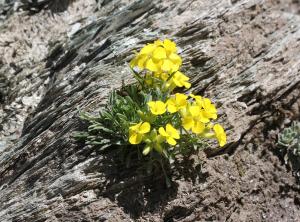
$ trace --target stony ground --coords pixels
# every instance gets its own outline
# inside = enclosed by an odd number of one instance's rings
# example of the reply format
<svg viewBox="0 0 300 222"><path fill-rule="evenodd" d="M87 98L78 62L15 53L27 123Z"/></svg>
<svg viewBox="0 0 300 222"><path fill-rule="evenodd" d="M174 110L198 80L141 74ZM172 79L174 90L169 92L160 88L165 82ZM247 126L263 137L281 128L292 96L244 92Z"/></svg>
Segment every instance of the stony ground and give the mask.
<svg viewBox="0 0 300 222"><path fill-rule="evenodd" d="M20 136L24 122L29 113L34 110L44 94L50 79L49 73L43 71L49 50L56 43L62 41L67 38L75 32L81 27L94 20L93 13L97 8L97 3L93 0L79 1L72 4L64 13L54 14L48 10L44 10L36 14L31 15L28 11L19 11L10 16L7 16L5 20L0 21L0 99L0 150L15 140Z"/></svg>
<svg viewBox="0 0 300 222"><path fill-rule="evenodd" d="M109 1L77 0L65 12L56 14L47 9L32 13L18 10L0 21L0 217L5 221L298 221L300 217L300 188L290 170L285 167L276 147L278 133L300 117L300 2L293 0L222 0L205 1L197 0L175 0L136 1L116 0ZM184 70L192 78L193 86L192 91L212 98L218 105L221 117L229 136L228 146L221 150L215 148L200 154L201 162L192 159L179 165L174 171L172 176L174 183L172 189L167 189L160 177L140 177L135 174L133 168L127 169L115 161L114 152L103 155L98 154L97 149L76 144L71 137L72 132L80 127L77 108L94 111L104 103L111 88L120 86L122 80L131 81L125 62L131 58L133 50L159 37L169 37L177 42L184 61Z"/></svg>

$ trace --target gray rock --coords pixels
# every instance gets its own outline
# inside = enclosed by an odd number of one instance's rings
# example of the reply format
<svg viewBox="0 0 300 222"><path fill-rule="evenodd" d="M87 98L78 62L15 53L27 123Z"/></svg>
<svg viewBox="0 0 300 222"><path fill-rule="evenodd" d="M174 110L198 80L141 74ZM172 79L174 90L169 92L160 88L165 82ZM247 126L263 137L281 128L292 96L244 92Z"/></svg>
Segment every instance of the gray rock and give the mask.
<svg viewBox="0 0 300 222"><path fill-rule="evenodd" d="M286 118L294 119L299 118L300 82L299 75L300 65L299 50L300 28L299 5L290 0L276 1L242 0L184 1L141 0L135 1L113 0L100 2L99 10L95 13L96 19L73 34L71 38L60 39L51 49L46 62L35 60L39 80L31 79L30 93L41 90L41 99L34 110L29 111L20 136L13 145L0 149L0 217L2 221L189 221L297 221L300 215L299 206L299 192L295 180L272 151L272 145L276 142L268 137L269 130L280 128ZM123 79L127 85L133 81L127 64L133 56L133 51L156 39L169 37L177 42L184 60L184 72L191 77L193 85L190 91L212 98L217 104L222 114L220 118L227 131L229 143L224 149L212 149L201 156L201 163L197 162L197 158L184 162L172 171L173 187L167 190L162 176L149 177L135 173L136 165L128 169L117 161L118 154L113 151L101 154L97 148L78 144L72 138L72 133L82 127L78 118L78 109L91 112L102 108L112 88L120 87ZM28 80L24 78L19 86L21 92ZM41 89L37 87L49 78L49 83ZM18 94L22 101L28 94ZM245 149L248 143L252 143L251 148ZM27 100L24 105L32 103ZM194 164L194 168L187 167Z"/></svg>

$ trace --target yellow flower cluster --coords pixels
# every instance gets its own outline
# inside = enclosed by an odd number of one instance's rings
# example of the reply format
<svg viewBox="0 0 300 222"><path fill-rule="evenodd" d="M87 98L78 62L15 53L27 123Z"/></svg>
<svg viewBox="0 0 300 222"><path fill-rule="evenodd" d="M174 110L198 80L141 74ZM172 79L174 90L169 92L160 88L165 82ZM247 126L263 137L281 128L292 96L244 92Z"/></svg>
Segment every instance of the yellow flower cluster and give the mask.
<svg viewBox="0 0 300 222"><path fill-rule="evenodd" d="M166 89L170 89L171 91L176 87L181 87L190 88L191 84L188 82L189 78L178 70L182 64L182 58L177 54L177 47L175 43L168 39L163 40L165 41L158 40L153 43L149 44L142 48L140 52L136 54L135 58L130 62L130 67L133 69L137 67L140 71L146 71L145 80L146 84L150 86L159 80L165 82L164 87Z"/></svg>
<svg viewBox="0 0 300 222"><path fill-rule="evenodd" d="M153 43L149 44L142 48L142 49L130 63L131 67L135 67L136 66L142 70L147 69L152 72L159 74L164 72L165 73L172 73L177 71L182 63L182 59L177 53L177 48L175 43L167 39L163 41L158 40Z"/></svg>
<svg viewBox="0 0 300 222"><path fill-rule="evenodd" d="M220 124L216 124L212 128L211 120L215 120L217 117L217 110L208 98L204 98L200 96L196 96L192 94L190 94L191 101L188 100L188 95L177 93L170 97L166 102L160 101L152 101L148 102L148 105L150 113L148 115L153 115L158 116L167 113L173 114L177 112L180 114L181 120L181 126L185 129L187 133L191 132L205 138L209 138L216 137L218 141L220 146L224 146L226 143L226 135L224 130ZM129 140L131 144L138 144L142 142L142 140L146 141L149 139L147 135L150 131L150 122L141 122L129 128ZM165 141L172 146L176 145L176 139L180 139L179 132L169 123L164 127L160 127L158 130L159 134L162 138L159 139L160 143ZM152 139L156 139L152 132ZM210 133L211 129L213 129L214 133ZM156 128L152 130L156 132Z"/></svg>
<svg viewBox="0 0 300 222"><path fill-rule="evenodd" d="M145 71L144 79L147 85L151 88L155 82L155 78L161 79L164 87L159 88L161 91L161 95L166 95L164 89L169 89L167 96L158 96L157 100L148 101L145 113L140 110L138 112L142 117L140 122L129 127L129 143L136 144L145 143L143 154L146 155L153 149L161 153L165 146L174 147L180 140L182 135L194 135L200 138L216 138L222 148L226 143L226 135L223 127L219 124L214 125L210 122L217 119L217 109L210 99L191 94L187 95L181 93L171 94L175 87L181 87L190 88L191 84L188 77L179 71L182 61L180 57L177 53L177 48L175 43L167 39L163 41L158 40L153 43L146 45L135 57L130 64L133 69L137 67L141 70Z"/></svg>

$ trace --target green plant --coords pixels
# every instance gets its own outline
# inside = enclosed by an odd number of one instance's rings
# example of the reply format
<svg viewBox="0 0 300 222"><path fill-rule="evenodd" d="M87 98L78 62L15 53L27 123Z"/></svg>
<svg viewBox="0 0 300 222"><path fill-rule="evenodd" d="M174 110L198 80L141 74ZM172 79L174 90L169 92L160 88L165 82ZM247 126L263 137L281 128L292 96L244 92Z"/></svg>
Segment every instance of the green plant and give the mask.
<svg viewBox="0 0 300 222"><path fill-rule="evenodd" d="M284 129L280 135L279 133L278 144L285 152L284 159L286 164L290 166L292 169L294 174L298 179L299 181L300 177L300 122L294 121L290 127Z"/></svg>
<svg viewBox="0 0 300 222"><path fill-rule="evenodd" d="M123 152L124 156L129 157L136 156L147 164L147 169L151 169L155 166L159 165L166 175L165 167L174 162L175 158L181 155L186 156L205 148L209 145L206 140L216 138L220 146L226 145L226 135L223 127L219 124L212 123L217 119L217 110L211 100L194 94L173 93L175 88L190 88L191 84L188 77L179 71L182 61L181 57L177 53L177 48L175 43L167 39L163 41L158 40L142 48L140 52L136 54L130 65L133 74L138 83L128 86L124 86L118 91L114 90L110 95L105 109L95 116L89 114L84 112L80 114L80 118L87 121L89 125L86 132L78 132L75 136L79 139L84 139L87 144L98 145L102 150L112 146L118 146Z"/></svg>

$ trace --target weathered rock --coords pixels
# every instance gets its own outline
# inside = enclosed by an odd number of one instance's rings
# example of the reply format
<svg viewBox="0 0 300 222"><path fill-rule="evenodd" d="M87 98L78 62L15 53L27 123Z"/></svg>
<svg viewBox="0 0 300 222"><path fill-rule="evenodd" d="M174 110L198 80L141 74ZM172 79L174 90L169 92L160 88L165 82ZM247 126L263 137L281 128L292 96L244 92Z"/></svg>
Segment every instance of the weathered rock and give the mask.
<svg viewBox="0 0 300 222"><path fill-rule="evenodd" d="M46 65L38 68L36 73L42 78L46 76L49 80L42 90L41 99L25 121L20 137L12 146L0 150L0 217L2 221L215 221L297 221L300 215L299 206L299 187L274 152L277 132L290 120L300 118L300 28L299 3L291 0L272 1L244 0L183 1L141 0L135 1L113 0L98 2L99 9L82 29L72 33L70 38L60 39L52 48L45 62L41 61L33 63ZM174 185L170 190L164 187L163 178L138 176L133 167L128 169L118 162L115 151L99 153L96 147L83 146L72 139L72 133L81 127L77 109L95 112L102 108L110 89L120 87L123 79L127 84L133 81L126 63L132 58L133 50L150 41L166 37L172 38L177 42L184 60L184 71L192 78L193 86L191 91L210 97L218 104L221 119L226 127L229 137L229 145L222 150L212 149L205 158L202 154L201 172L193 171L183 166L197 165L197 161L184 163L174 170L173 177ZM28 103L28 95L22 93L20 102ZM31 94L37 88L31 87ZM38 80L37 85L44 82Z"/></svg>

